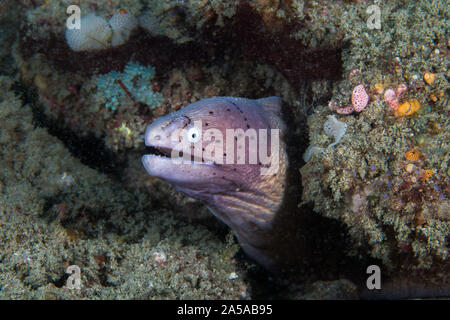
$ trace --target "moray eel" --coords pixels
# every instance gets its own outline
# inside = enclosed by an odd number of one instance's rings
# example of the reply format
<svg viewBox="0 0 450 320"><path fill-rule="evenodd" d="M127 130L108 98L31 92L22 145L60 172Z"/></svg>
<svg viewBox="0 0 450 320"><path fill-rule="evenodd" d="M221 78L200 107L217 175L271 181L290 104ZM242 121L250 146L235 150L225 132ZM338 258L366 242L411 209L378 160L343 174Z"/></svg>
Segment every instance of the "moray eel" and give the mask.
<svg viewBox="0 0 450 320"><path fill-rule="evenodd" d="M142 163L149 174L162 179L173 185L176 189L193 198L203 201L215 215L233 230L245 252L260 264L270 270L275 270L282 257L274 242L274 238L277 214L283 206L286 194L284 189L287 177L288 160L284 138L286 127L281 117L281 98L271 97L253 100L244 98L226 97L214 97L198 101L175 112L160 118L147 127L145 134L145 145L158 150L157 154L150 154L142 156ZM184 161L180 161L179 151L183 152Z"/></svg>
<svg viewBox="0 0 450 320"><path fill-rule="evenodd" d="M301 191L299 170L300 163L294 163L299 150L288 147L301 143L298 137L293 140L287 132L282 110L281 98L275 97L253 99L226 97L215 97L201 100L160 118L148 126L144 136L146 145L153 153L142 156L142 162L148 173L169 183L188 196L202 201L209 207L213 214L232 229L244 251L258 263L267 269L278 274L285 271L294 271L295 281L313 280L318 278L351 278L361 289L360 298L396 298L449 295L450 291L448 284L427 286L429 276L425 271L424 280L406 279L387 282L381 292L371 292L365 289L366 270L369 260L357 261L345 256L344 241L339 235L344 234L343 229L333 226L338 223L311 213L311 209L305 214L299 206ZM313 269L314 277L302 273L305 268Z"/></svg>

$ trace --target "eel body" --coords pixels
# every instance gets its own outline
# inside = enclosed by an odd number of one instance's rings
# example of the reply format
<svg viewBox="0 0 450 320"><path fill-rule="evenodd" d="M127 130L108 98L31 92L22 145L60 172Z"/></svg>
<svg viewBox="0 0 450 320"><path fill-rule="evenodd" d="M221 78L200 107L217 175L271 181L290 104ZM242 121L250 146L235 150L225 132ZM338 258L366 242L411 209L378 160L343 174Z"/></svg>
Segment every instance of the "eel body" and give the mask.
<svg viewBox="0 0 450 320"><path fill-rule="evenodd" d="M143 156L142 163L149 174L162 179L173 185L176 189L191 197L205 202L215 216L224 222L233 230L245 252L259 263L269 269L273 269L276 261L271 243L275 216L282 206L288 161L284 139L285 125L280 116L281 110L281 98L271 97L254 100L252 99L229 97L215 97L201 100L160 118L147 127L145 134L145 145L158 150L157 154L148 154Z"/></svg>

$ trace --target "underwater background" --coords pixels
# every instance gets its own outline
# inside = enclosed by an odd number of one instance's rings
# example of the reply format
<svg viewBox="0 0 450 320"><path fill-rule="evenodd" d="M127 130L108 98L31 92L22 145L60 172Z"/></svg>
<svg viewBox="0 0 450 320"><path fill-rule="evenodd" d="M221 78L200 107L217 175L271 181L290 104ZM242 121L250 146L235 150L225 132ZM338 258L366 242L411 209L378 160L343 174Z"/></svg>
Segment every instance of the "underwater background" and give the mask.
<svg viewBox="0 0 450 320"><path fill-rule="evenodd" d="M424 1L392 1L256 0L252 1L204 0L1 0L0 5L0 255L0 299L306 299L359 298L358 281L366 276L365 267L377 263L390 278L413 279L450 288L449 127L449 6L446 0ZM298 211L318 225L308 236L319 247L311 249L310 266L280 280L246 257L230 230L197 201L186 197L164 182L146 174L140 160L145 151L143 132L152 121L201 99L215 96L260 98L279 95L292 114L290 128L298 138L290 147L295 151L299 175ZM71 4L80 7L82 32L73 33L65 23L74 11L66 11ZM67 267L80 266L81 289L69 289Z"/></svg>

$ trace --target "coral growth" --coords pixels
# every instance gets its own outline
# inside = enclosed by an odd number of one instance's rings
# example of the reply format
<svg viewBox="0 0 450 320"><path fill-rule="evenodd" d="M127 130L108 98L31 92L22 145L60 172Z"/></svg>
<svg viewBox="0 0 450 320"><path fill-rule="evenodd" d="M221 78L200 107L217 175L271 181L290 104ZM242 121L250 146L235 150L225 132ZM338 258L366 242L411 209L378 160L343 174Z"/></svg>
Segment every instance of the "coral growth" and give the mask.
<svg viewBox="0 0 450 320"><path fill-rule="evenodd" d="M369 101L369 97L363 85L358 85L353 89L352 96L352 105L355 111L357 112L361 112L367 105Z"/></svg>
<svg viewBox="0 0 450 320"><path fill-rule="evenodd" d="M364 86L362 85L357 85L353 90L351 99L352 103L352 106L340 107L336 108L336 112L340 114L350 114L354 112L361 112L367 105L369 101L369 96L366 91Z"/></svg>
<svg viewBox="0 0 450 320"><path fill-rule="evenodd" d="M408 259L409 263L402 268L426 268L448 259L447 240L450 234L449 205L448 196L447 169L440 160L442 155L422 145L411 149L407 140L395 134L407 130L406 124L391 124L386 127L382 120L377 120L367 127L362 120L351 119L346 121L349 127L347 135L351 135L338 148L326 148L320 157L313 157L301 170L304 188L303 199L314 202L316 210L321 213L344 221L350 228L350 232L358 246L370 245L372 256L382 259L390 268L399 268L399 259ZM433 136L421 135L438 142L445 149L448 142L443 142L445 134L441 133ZM324 110L315 114L310 120L311 125L327 114ZM315 144L321 146L319 136L315 136Z"/></svg>
<svg viewBox="0 0 450 320"><path fill-rule="evenodd" d="M321 125L329 115L330 111L346 106L353 87L359 83L365 84L372 99L360 117L346 117L345 121L348 126L346 137L336 149L328 148L318 157L312 157L301 170L304 189L303 200L313 202L317 213L343 221L348 227L357 247L363 248L374 257L381 259L387 268L398 271L420 269L436 282L449 283L448 274L432 271L435 267L444 269L448 265L450 228L448 176L449 149L448 128L448 82L441 79L448 74L446 63L448 51L446 38L447 28L441 21L449 19L449 13L444 1L431 1L415 7L409 3L393 1L380 6L383 18L382 31L368 30L360 35L355 35L354 30L365 30L364 19L345 18L345 22L335 29L345 34L344 38L349 41L349 49L343 56L343 75L351 75L333 85L333 92L328 110L317 108L315 114L308 119L310 131L310 143L318 147L326 146L328 141L322 130ZM328 13L326 18L315 20L318 27L325 29L321 21L332 18ZM333 7L333 17L338 11L349 17L349 13ZM362 2L350 10L362 10L364 6ZM322 37L331 36L324 32Z"/></svg>
<svg viewBox="0 0 450 320"><path fill-rule="evenodd" d="M2 168L0 175L0 241L2 248L0 255L0 299L159 299L236 299L248 297L247 286L241 278L230 280L228 275L242 272L232 260L237 248L231 237L224 243L203 226L194 226L176 217L175 211L169 207L155 207L154 203L171 192L160 185L152 186L148 180L144 183L151 189L135 186L141 175L135 174L133 191L128 191L113 179L81 164L57 138L50 135L46 129L34 126L32 107L24 103L14 92L14 80L0 76L0 164ZM81 268L81 290L68 290L66 268L74 264Z"/></svg>
<svg viewBox="0 0 450 320"><path fill-rule="evenodd" d="M160 93L154 91L150 82L154 78L155 70L151 65L146 67L130 61L125 67L123 72L111 71L110 73L102 75L98 75L95 79L98 90L99 90L97 94L103 96L106 100L105 106L114 111L122 104L124 104L125 99L142 102L150 107L154 107L160 105L164 99Z"/></svg>
<svg viewBox="0 0 450 320"><path fill-rule="evenodd" d="M104 50L124 44L129 39L132 32L137 26L137 19L130 14L121 11L111 17L109 21L107 21L102 17L96 16L93 12L82 17L79 22L79 26L73 25L67 27L65 35L67 43L72 50L77 51L87 51Z"/></svg>

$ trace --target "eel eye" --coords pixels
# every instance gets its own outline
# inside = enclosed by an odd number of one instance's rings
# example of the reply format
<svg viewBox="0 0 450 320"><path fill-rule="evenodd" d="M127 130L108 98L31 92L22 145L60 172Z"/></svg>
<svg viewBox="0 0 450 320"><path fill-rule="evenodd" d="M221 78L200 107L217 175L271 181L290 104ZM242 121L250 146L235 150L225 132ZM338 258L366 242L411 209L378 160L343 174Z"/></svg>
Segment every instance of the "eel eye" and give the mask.
<svg viewBox="0 0 450 320"><path fill-rule="evenodd" d="M198 142L201 138L201 133L196 127L192 127L188 129L186 135L187 133L187 139L190 143L194 143Z"/></svg>

